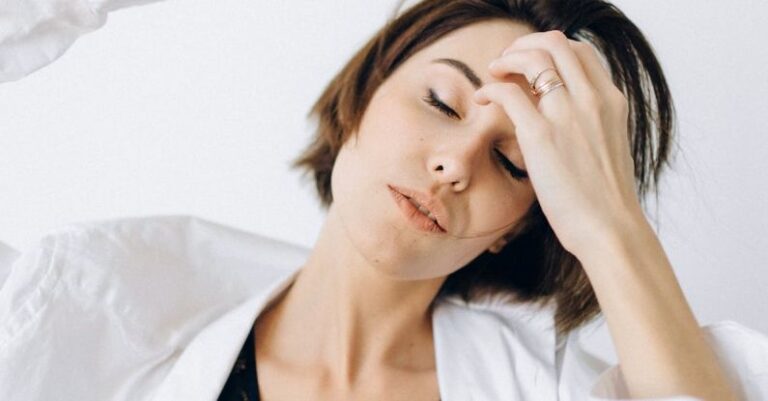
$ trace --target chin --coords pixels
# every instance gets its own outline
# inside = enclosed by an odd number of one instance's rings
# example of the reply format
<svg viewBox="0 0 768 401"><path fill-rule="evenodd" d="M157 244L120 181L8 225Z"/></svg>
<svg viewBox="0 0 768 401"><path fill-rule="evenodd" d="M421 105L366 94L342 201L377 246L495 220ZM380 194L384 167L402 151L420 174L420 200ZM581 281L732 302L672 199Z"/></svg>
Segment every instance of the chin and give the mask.
<svg viewBox="0 0 768 401"><path fill-rule="evenodd" d="M393 280L420 280L433 278L441 276L431 270L436 266L434 262L418 261L424 258L423 254L427 250L420 250L414 246L419 244L408 236L408 230L398 231L398 228L391 225L373 222L366 224L358 219L358 224L346 227L348 239L353 247L374 271Z"/></svg>
<svg viewBox="0 0 768 401"><path fill-rule="evenodd" d="M336 234L343 238L375 272L394 280L420 280L436 278L442 275L432 270L440 264L434 264L434 256L426 256L430 251L427 247L430 241L423 241L423 234L409 227L392 201L386 185L382 184L380 190L361 191L359 187L354 185L341 185L332 187L335 195L331 211L327 217L334 220L338 228ZM346 183L351 181L342 179L331 183ZM361 196L361 192L366 192L368 197Z"/></svg>
<svg viewBox="0 0 768 401"><path fill-rule="evenodd" d="M393 241L388 242L362 241L358 238L353 240L355 247L367 261L369 266L378 273L391 279L402 281L427 280L445 276L458 269L445 269L452 264L447 261L441 261L425 249L420 250L413 247L413 241L409 244L400 244Z"/></svg>

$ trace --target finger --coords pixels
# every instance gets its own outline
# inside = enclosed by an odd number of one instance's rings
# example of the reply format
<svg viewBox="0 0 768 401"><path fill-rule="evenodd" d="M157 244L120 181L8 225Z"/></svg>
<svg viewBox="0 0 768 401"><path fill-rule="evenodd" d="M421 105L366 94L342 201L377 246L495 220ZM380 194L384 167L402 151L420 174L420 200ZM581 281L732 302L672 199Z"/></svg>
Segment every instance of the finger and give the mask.
<svg viewBox="0 0 768 401"><path fill-rule="evenodd" d="M500 77L506 77L512 74L519 74L525 76L527 83L536 78L537 87L560 75L554 70L555 66L551 56L547 51L539 49L511 50L506 55L494 61L489 67L490 74ZM551 117L563 115L564 110L570 106L570 97L567 90L561 87L548 92L545 96L537 97L539 106L544 114Z"/></svg>
<svg viewBox="0 0 768 401"><path fill-rule="evenodd" d="M614 84L609 71L603 63L597 50L590 43L578 41L569 40L569 43L584 67L585 72L596 89L602 95L601 98L611 99L611 95L625 96L622 91Z"/></svg>
<svg viewBox="0 0 768 401"><path fill-rule="evenodd" d="M560 31L555 30L544 32L537 32L518 37L504 52L509 53L516 50L535 49L545 50L549 53L558 72L562 78L573 100L593 102L597 95L596 91L586 74L578 57L572 48L567 37Z"/></svg>
<svg viewBox="0 0 768 401"><path fill-rule="evenodd" d="M501 106L509 117L515 127L515 133L523 151L524 143L529 143L539 136L548 135L550 125L542 113L540 113L528 97L527 93L518 85L514 83L504 82L497 82L493 83L488 83L474 93L473 100L480 105L486 105L492 102Z"/></svg>
<svg viewBox="0 0 768 401"><path fill-rule="evenodd" d="M596 50L595 50L590 43L568 39L569 44L581 63L591 83L596 87L600 87L604 86L605 82L611 82L611 77L608 70L603 65Z"/></svg>

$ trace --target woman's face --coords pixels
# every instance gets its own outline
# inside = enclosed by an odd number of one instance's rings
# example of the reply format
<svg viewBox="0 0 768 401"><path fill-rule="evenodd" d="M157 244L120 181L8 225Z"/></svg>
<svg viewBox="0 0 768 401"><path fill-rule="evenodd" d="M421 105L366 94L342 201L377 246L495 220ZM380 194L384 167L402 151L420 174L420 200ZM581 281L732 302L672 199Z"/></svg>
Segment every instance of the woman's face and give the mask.
<svg viewBox="0 0 768 401"><path fill-rule="evenodd" d="M400 66L375 92L362 119L357 136L350 136L338 154L332 175L333 202L328 218L338 218L352 244L369 262L389 276L401 279L423 279L445 276L457 270L489 248L523 216L536 198L529 180L516 180L499 159L498 151L515 166L525 171L525 165L514 135L516 129L501 107L494 104L480 106L472 101L475 84L453 64L433 60L452 59L467 65L482 83L499 81L488 74L487 65L518 37L532 32L529 28L513 22L494 20L474 24L452 32L415 54ZM389 186L415 190L439 200L444 205L444 214L437 219L446 232L423 231L406 216ZM448 115L428 102L430 91L443 103L458 115ZM507 78L527 88L525 76Z"/></svg>

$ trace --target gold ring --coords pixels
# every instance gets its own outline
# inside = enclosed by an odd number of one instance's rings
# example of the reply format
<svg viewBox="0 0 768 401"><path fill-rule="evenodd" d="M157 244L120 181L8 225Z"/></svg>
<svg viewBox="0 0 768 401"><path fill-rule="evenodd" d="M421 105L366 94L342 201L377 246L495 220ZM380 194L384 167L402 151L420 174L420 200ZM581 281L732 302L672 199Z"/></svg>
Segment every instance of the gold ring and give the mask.
<svg viewBox="0 0 768 401"><path fill-rule="evenodd" d="M536 82L539 78L545 71L552 70L556 72L556 70L555 69L550 67L551 68L547 68L539 72L533 79L529 81L529 86L532 90L534 87Z"/></svg>
<svg viewBox="0 0 768 401"><path fill-rule="evenodd" d="M551 78L547 81L540 85L531 88L531 93L535 96L541 97L546 94L558 87L564 86L564 84L560 77L556 75L555 77Z"/></svg>
<svg viewBox="0 0 768 401"><path fill-rule="evenodd" d="M559 79L555 81L551 81L539 88L537 92L533 94L541 98L542 97L553 90L559 87L564 86L564 83L560 80Z"/></svg>

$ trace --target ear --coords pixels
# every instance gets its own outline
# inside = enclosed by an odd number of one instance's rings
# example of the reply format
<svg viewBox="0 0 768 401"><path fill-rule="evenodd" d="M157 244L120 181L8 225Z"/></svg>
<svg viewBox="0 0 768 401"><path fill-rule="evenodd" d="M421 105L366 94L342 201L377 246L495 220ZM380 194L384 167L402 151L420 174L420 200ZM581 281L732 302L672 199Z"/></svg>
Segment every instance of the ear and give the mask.
<svg viewBox="0 0 768 401"><path fill-rule="evenodd" d="M517 238L520 234L526 231L527 223L523 221L523 224L519 224L520 222L511 229L504 234L493 243L488 249L488 251L494 254L498 254L504 247L507 243L513 239Z"/></svg>
<svg viewBox="0 0 768 401"><path fill-rule="evenodd" d="M506 236L503 236L500 238L493 244L488 248L488 251L494 254L498 254L508 242Z"/></svg>

